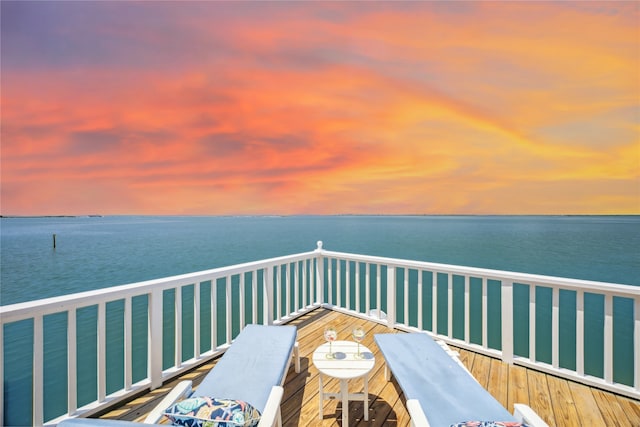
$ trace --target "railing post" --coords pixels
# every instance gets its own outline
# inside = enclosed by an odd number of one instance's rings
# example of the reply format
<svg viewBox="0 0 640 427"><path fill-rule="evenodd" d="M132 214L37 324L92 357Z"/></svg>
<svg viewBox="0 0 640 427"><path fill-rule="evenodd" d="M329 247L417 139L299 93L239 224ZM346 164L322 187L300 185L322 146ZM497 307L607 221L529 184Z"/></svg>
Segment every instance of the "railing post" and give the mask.
<svg viewBox="0 0 640 427"><path fill-rule="evenodd" d="M263 324L268 325L273 325L273 266L270 266L264 269L263 278L264 278L263 283L263 299L264 297L263 306L264 307L263 314Z"/></svg>
<svg viewBox="0 0 640 427"><path fill-rule="evenodd" d="M162 384L162 367L163 345L163 335L162 331L163 325L163 290L154 290L149 295L149 302L148 313L149 319L148 323L149 331L148 354L148 374L150 382L150 390L158 389Z"/></svg>
<svg viewBox="0 0 640 427"><path fill-rule="evenodd" d="M501 344L502 350L502 361L506 363L513 364L513 350L514 346L513 339L513 282L509 281L503 281L501 288L501 300L502 334Z"/></svg>
<svg viewBox="0 0 640 427"><path fill-rule="evenodd" d="M634 330L633 347L635 352L634 359L634 388L640 392L640 297L636 297L634 304Z"/></svg>
<svg viewBox="0 0 640 427"><path fill-rule="evenodd" d="M316 303L320 304L320 305L324 303L324 264L325 260L322 249L323 245L323 241L317 241L317 249L314 251L317 253L316 260Z"/></svg>
<svg viewBox="0 0 640 427"><path fill-rule="evenodd" d="M391 329L395 328L396 312L396 281L395 268L393 267L387 266L387 326Z"/></svg>
<svg viewBox="0 0 640 427"><path fill-rule="evenodd" d="M584 376L584 291L578 290L576 293L576 365L576 373L580 376Z"/></svg>
<svg viewBox="0 0 640 427"><path fill-rule="evenodd" d="M613 296L610 294L605 294L604 339L604 355L603 359L604 365L604 380L608 383L613 383Z"/></svg>
<svg viewBox="0 0 640 427"><path fill-rule="evenodd" d="M34 317L33 348L33 377L32 381L33 411L32 418L34 426L38 426L43 425L44 419L44 381L43 377L44 369L44 348L43 341L44 337L43 332L43 318L41 314Z"/></svg>
<svg viewBox="0 0 640 427"><path fill-rule="evenodd" d="M67 406L69 414L74 414L77 409L77 337L76 308L71 308L67 313L67 371L68 375L67 396Z"/></svg>

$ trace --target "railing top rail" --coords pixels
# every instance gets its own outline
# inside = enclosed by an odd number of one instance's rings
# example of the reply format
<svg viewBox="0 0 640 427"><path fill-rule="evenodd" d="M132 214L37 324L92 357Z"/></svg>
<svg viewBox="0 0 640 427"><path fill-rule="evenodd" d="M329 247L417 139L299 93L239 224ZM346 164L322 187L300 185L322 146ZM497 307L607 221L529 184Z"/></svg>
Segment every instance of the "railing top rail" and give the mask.
<svg viewBox="0 0 640 427"><path fill-rule="evenodd" d="M598 293L611 294L618 296L633 298L640 298L640 286L593 281L542 275L464 266L384 257L320 250L319 253L325 256L339 258L347 258L351 260L388 265L396 267L404 267L445 272L476 277L485 277L493 279L501 279L523 284L532 283L543 286L560 287L567 289Z"/></svg>
<svg viewBox="0 0 640 427"><path fill-rule="evenodd" d="M35 314L46 314L64 311L74 307L80 307L97 304L101 302L121 299L133 296L144 295L157 290L162 290L209 280L213 280L223 277L260 269L285 263L300 261L317 256L317 251L302 253L278 257L179 275L87 291L9 305L0 306L0 323L7 323L31 317Z"/></svg>

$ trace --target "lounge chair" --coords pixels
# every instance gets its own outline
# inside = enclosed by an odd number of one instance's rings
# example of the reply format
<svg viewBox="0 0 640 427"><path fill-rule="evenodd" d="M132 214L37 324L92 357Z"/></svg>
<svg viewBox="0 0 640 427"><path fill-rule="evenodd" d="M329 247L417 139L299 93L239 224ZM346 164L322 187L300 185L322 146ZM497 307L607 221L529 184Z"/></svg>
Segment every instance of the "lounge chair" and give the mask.
<svg viewBox="0 0 640 427"><path fill-rule="evenodd" d="M374 338L386 361L385 376L389 381L391 371L404 394L412 426L421 427L448 427L457 423L472 421L523 422L532 427L549 427L528 405L515 404L514 415L510 414L496 399L481 386L459 360L456 353L449 350L446 344L440 345L425 333L398 333L396 334L375 334Z"/></svg>
<svg viewBox="0 0 640 427"><path fill-rule="evenodd" d="M83 418L74 418L61 421L59 427L132 427L159 423L166 409L182 398L210 397L243 401L248 403L260 412L259 427L281 426L280 404L283 393L283 386L292 356L295 360L295 370L300 373L300 364L298 348L296 341L296 328L292 326L247 325L236 338L215 366L206 376L194 392L191 391L191 381L181 381L147 417L144 424L133 422Z"/></svg>

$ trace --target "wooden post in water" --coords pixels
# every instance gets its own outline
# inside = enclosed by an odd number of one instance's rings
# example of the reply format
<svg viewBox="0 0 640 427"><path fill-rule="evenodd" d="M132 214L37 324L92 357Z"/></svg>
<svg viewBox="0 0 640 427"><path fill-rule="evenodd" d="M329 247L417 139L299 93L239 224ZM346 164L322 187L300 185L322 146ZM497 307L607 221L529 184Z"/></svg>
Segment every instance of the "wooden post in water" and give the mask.
<svg viewBox="0 0 640 427"><path fill-rule="evenodd" d="M57 248L56 247L56 234L53 234L53 249Z"/></svg>

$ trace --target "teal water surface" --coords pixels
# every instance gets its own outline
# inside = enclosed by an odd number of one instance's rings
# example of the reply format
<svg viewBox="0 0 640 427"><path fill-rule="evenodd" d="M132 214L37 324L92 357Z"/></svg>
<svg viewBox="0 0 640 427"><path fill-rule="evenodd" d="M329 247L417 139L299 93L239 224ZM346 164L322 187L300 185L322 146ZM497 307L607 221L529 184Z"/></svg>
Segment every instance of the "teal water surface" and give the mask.
<svg viewBox="0 0 640 427"><path fill-rule="evenodd" d="M592 280L640 286L640 216L366 216L214 217L157 217L114 216L74 218L0 218L0 304L5 305L207 269L313 250L319 240L330 250ZM45 319L45 395L56 397L45 408L45 419L66 412L66 345L66 316L54 315ZM31 349L32 323L5 326L5 407L20 407L12 403L31 400L30 374L32 362L23 355ZM95 306L78 311L78 357L79 405L95 399L96 342L95 329ZM632 309L627 300L614 299L615 341L614 345L615 381L628 383L633 374L630 357ZM116 374L107 379L107 391L121 388L122 333L123 322L121 302L113 302L107 311L108 366L114 366ZM561 366L575 369L575 333L569 332L575 324L575 294L561 292L561 327ZM588 295L586 303L585 330L602 331L603 298ZM542 330L550 330L551 293L539 287L536 297L538 308L535 325ZM528 312L516 310L516 354L528 355ZM134 335L146 333L146 301L139 299L133 303ZM134 381L146 375L146 342L142 341L134 349ZM29 404L20 409L5 412L4 425L29 425ZM538 360L551 361L550 334L538 334L536 345ZM585 371L593 375L602 376L602 358L595 350L585 362ZM595 332L586 337L585 348L602 348L602 334ZM515 285L516 300L528 297L528 287ZM489 284L490 300L499 300L499 284ZM463 321L454 321L453 336L460 336L465 327ZM472 342L480 335L479 322L472 322ZM471 299L477 299L479 286L472 278ZM490 346L500 348L499 338L495 334L490 337ZM436 275L436 286L446 288L446 278ZM169 314L173 296L170 292L164 297ZM454 277L454 292L459 293L464 285ZM166 329L169 335L174 326L170 314ZM170 360L174 348L166 347L165 352ZM187 287L182 298L194 298ZM410 272L410 281L416 281L415 272ZM499 331L500 323L488 326ZM53 249L53 233L57 238Z"/></svg>
<svg viewBox="0 0 640 427"><path fill-rule="evenodd" d="M532 273L635 285L640 285L640 216L322 216L262 217L139 217L116 216L79 218L1 218L0 223L1 305L10 304L196 271L315 249L317 240L323 240L325 249L332 250ZM56 250L52 249L52 235L56 233Z"/></svg>

